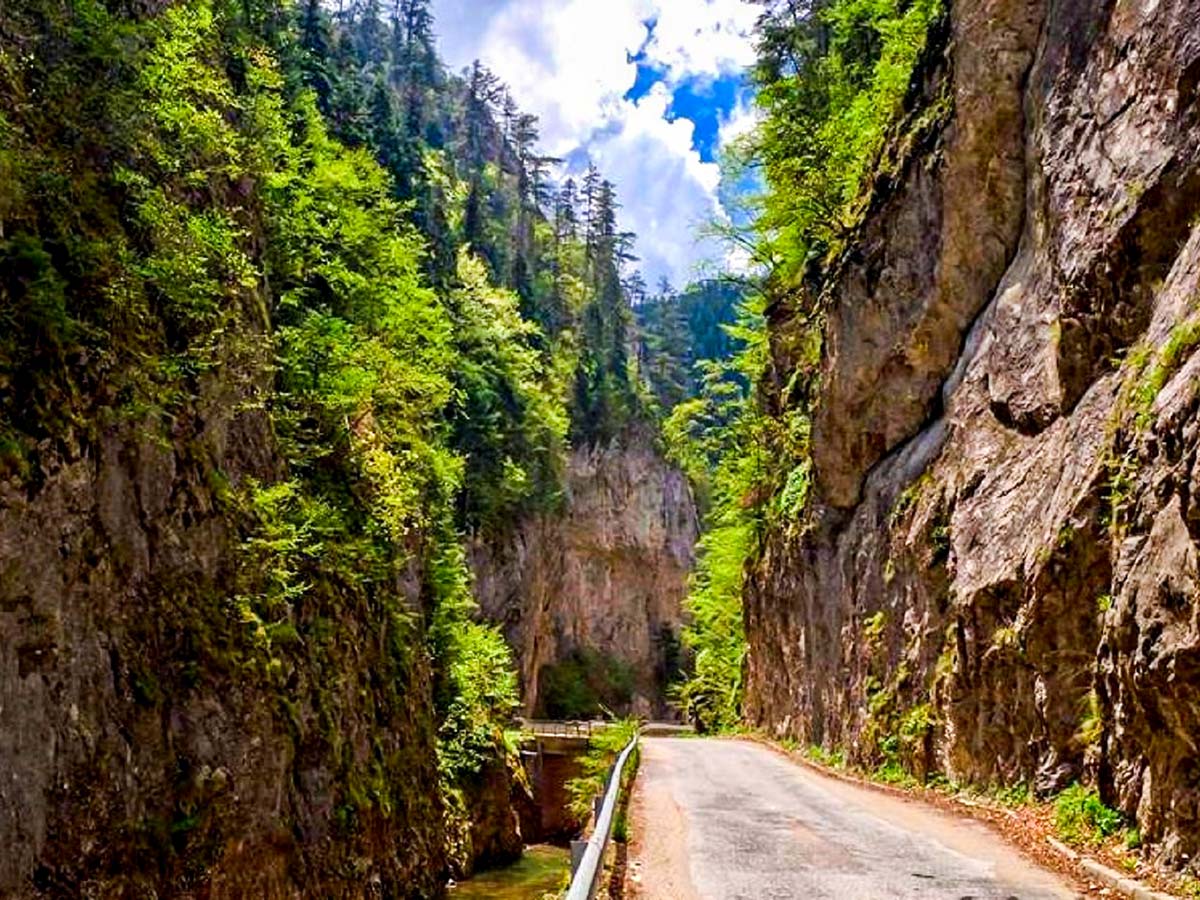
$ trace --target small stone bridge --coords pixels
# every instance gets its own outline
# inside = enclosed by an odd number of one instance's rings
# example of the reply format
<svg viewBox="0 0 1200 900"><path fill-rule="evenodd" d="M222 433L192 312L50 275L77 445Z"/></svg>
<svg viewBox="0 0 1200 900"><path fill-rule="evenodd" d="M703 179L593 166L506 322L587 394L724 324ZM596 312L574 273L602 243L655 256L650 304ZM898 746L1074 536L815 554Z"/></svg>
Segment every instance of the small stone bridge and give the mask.
<svg viewBox="0 0 1200 900"><path fill-rule="evenodd" d="M522 827L527 843L570 839L574 837L584 825L571 811L567 782L583 773L579 759L586 753L590 739L610 727L610 723L603 721L564 721L520 719L519 724L526 736L521 746L521 757L533 791L534 808L522 815ZM692 732L690 727L664 723L651 723L642 727L642 734L671 735Z"/></svg>
<svg viewBox="0 0 1200 900"><path fill-rule="evenodd" d="M609 727L609 723L602 721L560 721L520 719L519 723L522 730L528 736L527 743L537 744L538 752L574 755L585 752L591 738Z"/></svg>
<svg viewBox="0 0 1200 900"><path fill-rule="evenodd" d="M522 829L527 843L569 839L575 836L583 825L571 812L567 782L583 773L579 759L586 753L591 737L607 728L606 722L578 721L553 721L521 719L519 724L525 736L521 746L521 758L533 792L534 809L522 817Z"/></svg>

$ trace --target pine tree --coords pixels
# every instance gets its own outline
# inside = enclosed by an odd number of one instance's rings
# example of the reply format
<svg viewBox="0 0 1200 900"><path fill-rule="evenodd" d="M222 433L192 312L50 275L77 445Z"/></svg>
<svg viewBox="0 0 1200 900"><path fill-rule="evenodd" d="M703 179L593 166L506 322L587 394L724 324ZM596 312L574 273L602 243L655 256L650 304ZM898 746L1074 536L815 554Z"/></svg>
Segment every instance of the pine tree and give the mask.
<svg viewBox="0 0 1200 900"><path fill-rule="evenodd" d="M469 184L464 221L464 236L467 243L484 252L485 234L485 195L484 170L489 154L489 134L493 126L492 111L503 95L503 88L498 78L477 60L470 70L465 107L465 120L466 140L465 153Z"/></svg>
<svg viewBox="0 0 1200 900"><path fill-rule="evenodd" d="M367 93L362 77L352 32L343 30L339 32L333 48L333 70L339 74L333 81L333 89L327 114L338 138L348 144L355 146L361 145L367 141ZM351 22L354 14L352 10L344 15L344 19Z"/></svg>
<svg viewBox="0 0 1200 900"><path fill-rule="evenodd" d="M429 0L394 0L392 20L393 38L394 81L396 86L430 88L435 85L438 63L433 34L433 17L429 7ZM406 98L412 100L411 90L406 90Z"/></svg>
<svg viewBox="0 0 1200 900"><path fill-rule="evenodd" d="M594 272L598 249L598 206L602 177L594 163L589 166L582 183L581 192L581 200L583 208L583 221L585 245L589 270Z"/></svg>
<svg viewBox="0 0 1200 900"><path fill-rule="evenodd" d="M351 8L352 23L350 31L353 37L353 46L360 69L375 69L382 68L388 60L388 41L379 0L360 0Z"/></svg>
<svg viewBox="0 0 1200 900"><path fill-rule="evenodd" d="M301 77L304 84L315 92L321 111L327 115L331 114L334 85L329 66L332 59L331 51L333 40L329 18L322 6L321 0L305 0L300 21L300 45L302 49L300 60Z"/></svg>
<svg viewBox="0 0 1200 900"><path fill-rule="evenodd" d="M375 78L370 97L369 137L379 162L396 175L401 196L407 196L411 174L405 170L409 161L405 159L404 142L394 104L394 97L383 75L379 74Z"/></svg>
<svg viewBox="0 0 1200 900"><path fill-rule="evenodd" d="M556 197L554 209L554 229L556 241L560 245L565 242L577 240L579 236L577 210L579 203L579 197L576 183L573 178L567 178Z"/></svg>

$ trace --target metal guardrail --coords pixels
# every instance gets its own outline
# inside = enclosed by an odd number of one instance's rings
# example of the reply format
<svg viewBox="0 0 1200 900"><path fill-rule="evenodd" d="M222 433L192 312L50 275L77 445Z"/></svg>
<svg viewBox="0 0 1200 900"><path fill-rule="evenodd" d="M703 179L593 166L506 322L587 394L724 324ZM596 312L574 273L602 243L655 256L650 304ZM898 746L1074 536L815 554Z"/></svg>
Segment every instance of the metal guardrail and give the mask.
<svg viewBox="0 0 1200 900"><path fill-rule="evenodd" d="M592 900L596 892L603 859L611 834L624 771L628 758L639 740L636 733L630 742L621 753L613 769L592 835L589 839L581 861L574 873L565 900Z"/></svg>

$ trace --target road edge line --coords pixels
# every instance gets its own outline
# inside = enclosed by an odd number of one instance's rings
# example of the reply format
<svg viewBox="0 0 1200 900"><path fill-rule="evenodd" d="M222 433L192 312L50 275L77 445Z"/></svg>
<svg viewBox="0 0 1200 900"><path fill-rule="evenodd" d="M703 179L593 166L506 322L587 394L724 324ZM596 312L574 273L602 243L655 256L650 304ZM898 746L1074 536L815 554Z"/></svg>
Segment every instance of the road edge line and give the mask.
<svg viewBox="0 0 1200 900"><path fill-rule="evenodd" d="M1162 892L1106 866L1052 837L1046 836L1048 845L1064 859L1078 868L1081 874L1092 877L1130 900L1182 900L1180 895ZM827 766L807 757L803 753L789 750L767 737L755 734L739 734L732 738L764 746L791 761L826 777L909 801L929 804L920 798L892 785L884 784ZM945 798L956 805L969 809L976 808L993 809L979 804L968 803L946 793ZM1027 850L1000 832L1000 838L1024 854L1029 855ZM1011 816L1015 814L1010 810L1002 810Z"/></svg>

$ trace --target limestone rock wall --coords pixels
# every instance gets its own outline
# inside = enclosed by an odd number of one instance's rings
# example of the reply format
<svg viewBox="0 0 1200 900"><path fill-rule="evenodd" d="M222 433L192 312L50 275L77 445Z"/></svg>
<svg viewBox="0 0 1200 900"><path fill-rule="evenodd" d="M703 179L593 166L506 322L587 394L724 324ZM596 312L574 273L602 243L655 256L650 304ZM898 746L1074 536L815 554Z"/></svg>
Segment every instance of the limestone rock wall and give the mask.
<svg viewBox="0 0 1200 900"><path fill-rule="evenodd" d="M438 897L445 869L429 667L423 653L414 653L406 668L396 667L384 617L358 603L301 611L308 634L316 616L330 617L330 640L283 656L278 668L263 669L230 596L237 533L223 497L248 477L271 481L279 464L266 414L242 403L246 396L215 380L168 434L152 422L116 422L90 444L59 453L46 450L35 484L0 483L0 897L206 896L212 898L322 896ZM419 612L416 575L393 587ZM386 810L376 801L380 778L404 804Z"/></svg>
<svg viewBox="0 0 1200 900"><path fill-rule="evenodd" d="M518 860L526 844L538 843L537 835L525 820L527 810L533 805L532 790L520 761L515 759L493 758L483 762L479 772L465 780L460 789L464 815L454 820L458 833L451 827L448 842L449 869L453 879L462 880L483 869L505 866Z"/></svg>
<svg viewBox="0 0 1200 900"><path fill-rule="evenodd" d="M519 663L527 715L541 710L540 684L546 669L585 649L622 662L631 669L633 680L633 713L663 715L667 668L682 625L682 608L699 528L697 514L686 476L667 464L648 441L633 441L630 445L574 450L568 464L566 498L562 512L540 515L517 524L505 535L476 538L471 546L470 559L482 616L502 626Z"/></svg>
<svg viewBox="0 0 1200 900"><path fill-rule="evenodd" d="M769 532L751 575L745 606L750 652L746 714L757 724L876 763L893 756L915 771L938 769L964 781L1030 783L1047 793L1089 774L1171 863L1200 853L1200 572L1197 568L1200 345L1200 8L1187 0L956 0L923 75L919 104L950 103L944 122L911 142L898 178L880 187L854 247L835 272L813 447L817 495L809 520ZM775 383L787 383L793 321L785 302L769 311Z"/></svg>

